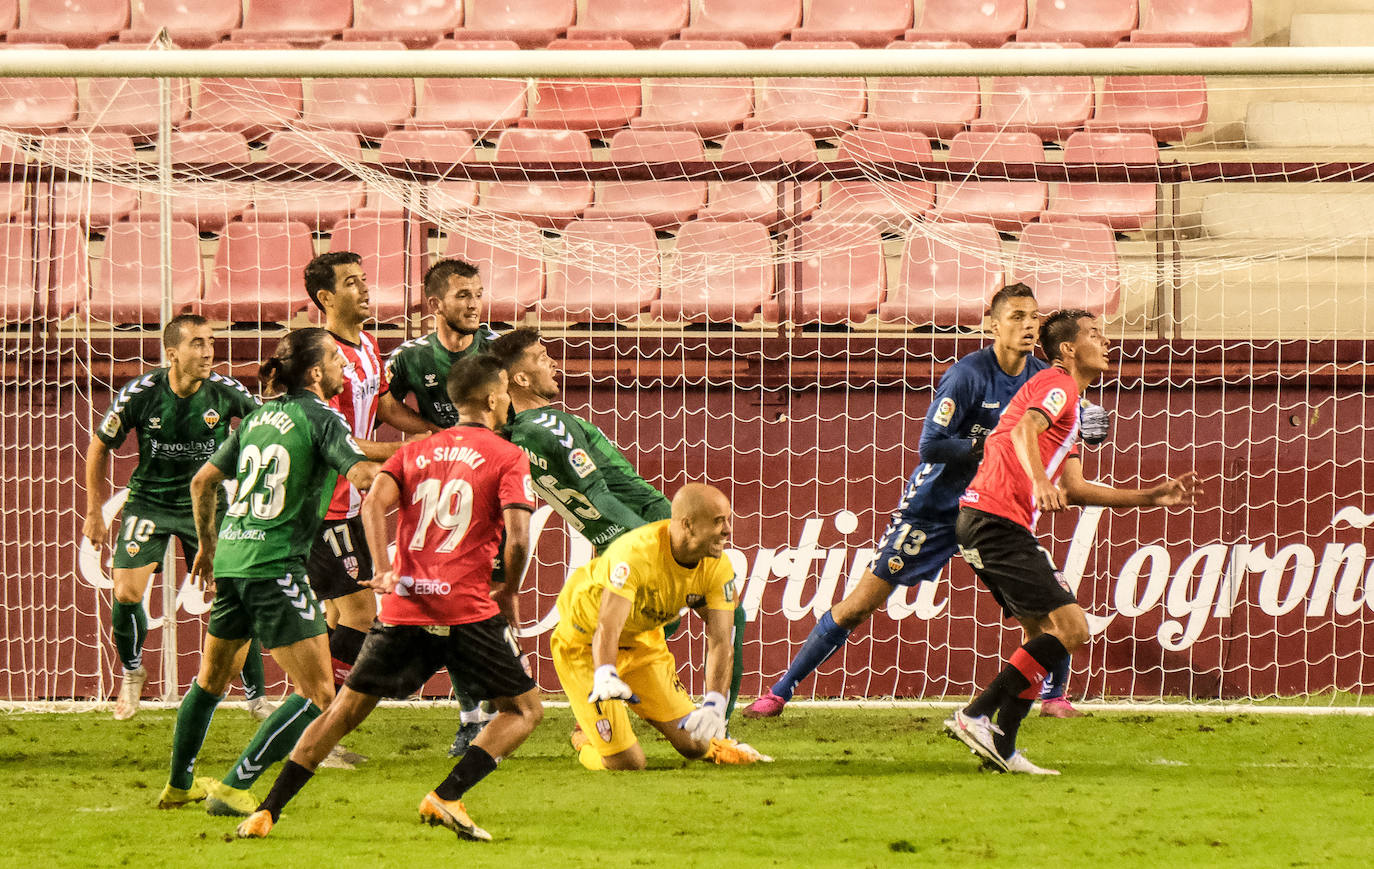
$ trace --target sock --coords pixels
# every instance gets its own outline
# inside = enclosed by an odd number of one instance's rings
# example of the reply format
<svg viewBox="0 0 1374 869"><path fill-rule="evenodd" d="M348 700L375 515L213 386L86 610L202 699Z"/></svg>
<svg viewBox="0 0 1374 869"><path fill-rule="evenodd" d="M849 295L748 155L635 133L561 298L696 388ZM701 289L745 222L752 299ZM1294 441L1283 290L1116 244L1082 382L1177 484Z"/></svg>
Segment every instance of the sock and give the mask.
<svg viewBox="0 0 1374 869"><path fill-rule="evenodd" d="M1050 669L1062 658L1067 657L1068 653L1056 636L1046 633L1034 638L1013 652L1008 664L989 685L965 710L965 714L973 717L988 716L999 710L1008 697L1025 697L1033 700L1039 693L1041 685Z"/></svg>
<svg viewBox="0 0 1374 869"><path fill-rule="evenodd" d="M851 632L834 621L828 610L818 621L782 678L773 687L771 692L785 700L790 700L797 684L813 672L843 646Z"/></svg>
<svg viewBox="0 0 1374 869"><path fill-rule="evenodd" d="M141 666L141 655L147 632L147 616L142 603L124 603L114 600L112 608L112 633L118 656L124 669L128 671L138 670Z"/></svg>
<svg viewBox="0 0 1374 869"><path fill-rule="evenodd" d="M496 768L498 761L480 746L471 745L452 769L448 776L434 791L441 800L450 801L460 799L467 791Z"/></svg>
<svg viewBox="0 0 1374 869"><path fill-rule="evenodd" d="M179 706L174 730L169 781L172 787L184 790L192 787L195 762L216 708L222 698L201 688L198 683L194 682Z"/></svg>
<svg viewBox="0 0 1374 869"><path fill-rule="evenodd" d="M1052 667L1042 689L1040 697L1043 700L1061 698L1065 696L1070 673L1071 661L1071 656L1066 655L1063 659Z"/></svg>
<svg viewBox="0 0 1374 869"><path fill-rule="evenodd" d="M243 667L240 676L246 699L252 700L265 694L265 676L261 646L257 639L253 639L250 643Z"/></svg>
<svg viewBox="0 0 1374 869"><path fill-rule="evenodd" d="M1020 725L1034 704L1034 699L1019 697L1010 697L1004 701L999 711L996 723L1002 732L1000 735L993 733L993 744L1003 758L1010 758L1015 752L1016 736Z"/></svg>
<svg viewBox="0 0 1374 869"><path fill-rule="evenodd" d="M366 638L366 633L345 625L338 625L330 632L329 645L334 680L337 687L341 687L351 671Z"/></svg>
<svg viewBox="0 0 1374 869"><path fill-rule="evenodd" d="M253 785L265 769L288 755L307 726L322 714L321 710L304 696L294 693L287 697L274 713L262 723L230 771L222 780L223 784L238 789L247 789Z"/></svg>
<svg viewBox="0 0 1374 869"><path fill-rule="evenodd" d="M258 810L266 810L270 812L274 822L279 820L282 809L308 782L313 777L314 772L288 758L267 796L258 807Z"/></svg>
<svg viewBox="0 0 1374 869"><path fill-rule="evenodd" d="M733 658L730 688L727 707L725 715L728 724L737 702L744 672L743 653L744 634L747 623L747 615L742 606L736 606L734 613Z"/></svg>
<svg viewBox="0 0 1374 869"><path fill-rule="evenodd" d="M582 747L579 751L578 759L582 766L587 769L593 771L604 771L606 768L599 752L592 745L588 744Z"/></svg>

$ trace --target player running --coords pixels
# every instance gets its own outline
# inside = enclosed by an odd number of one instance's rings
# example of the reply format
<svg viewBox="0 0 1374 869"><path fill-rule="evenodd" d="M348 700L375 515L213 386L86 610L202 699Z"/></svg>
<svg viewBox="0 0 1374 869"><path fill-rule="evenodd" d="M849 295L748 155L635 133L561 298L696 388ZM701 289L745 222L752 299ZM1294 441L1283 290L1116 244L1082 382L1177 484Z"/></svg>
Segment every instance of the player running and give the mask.
<svg viewBox="0 0 1374 869"><path fill-rule="evenodd" d="M141 662L148 621L143 601L152 574L159 570L172 536L178 538L188 565L195 560L197 549L195 526L191 514L190 480L229 435L231 420L243 418L259 405L255 397L236 379L213 372L215 347L213 333L205 317L186 313L168 320L161 339L168 364L134 379L120 391L92 437L86 456L87 511L82 534L99 550L110 534L101 510L109 497L108 475L110 451L118 448L132 429L138 432L139 462L131 476L113 556L112 636L124 671L113 716L126 721L137 714L147 673ZM268 714L260 649L254 644L245 657L242 680L252 714L263 719ZM221 492L217 509L222 516L226 503Z"/></svg>
<svg viewBox="0 0 1374 869"><path fill-rule="evenodd" d="M447 392L459 415L459 424L419 442L408 444L385 463L362 508L368 545L377 563L387 563L387 514L399 507L395 561L369 583L384 593L381 614L339 696L326 713L306 730L261 806L236 830L239 837L265 837L333 745L363 722L382 697L404 698L417 690L439 669L447 667L471 695L496 702L497 714L468 747L446 779L420 801L420 820L451 829L461 838L490 842L491 835L471 821L461 797L527 738L543 716L537 686L524 669L512 627L518 624L517 595L527 556L529 514L533 509L528 462L523 452L492 431L505 420L510 404L505 373L495 360L483 354L454 364L446 379ZM489 566L504 536L508 580L492 595Z"/></svg>
<svg viewBox="0 0 1374 869"><path fill-rule="evenodd" d="M195 476L190 487L200 550L192 567L192 579L215 591L199 673L178 709L169 780L157 801L161 809L206 799L208 813L248 815L257 803L248 789L262 771L288 753L302 731L334 697L323 612L305 580L305 558L319 529L322 498L335 472L364 490L371 484L378 465L365 460L339 414L325 403L343 387L344 357L327 331L312 327L287 334L259 372L263 393L274 396L252 412ZM228 678L254 636L270 651L296 690L265 720L223 781L193 778L194 763ZM230 474L236 478L235 495L216 534L215 495Z"/></svg>
<svg viewBox="0 0 1374 869"><path fill-rule="evenodd" d="M1009 664L973 702L945 722L946 730L999 771L1057 776L1057 771L1038 767L1015 749L1018 728L1038 695L1046 674L1090 639L1087 620L1073 593L1065 585L1048 551L1039 545L1033 533L1041 512L1057 512L1069 506L1140 507L1192 505L1200 489L1192 471L1147 490L1125 490L1089 483L1083 477L1076 439L1079 427L1078 405L1081 392L1109 369L1108 344L1093 314L1071 308L1053 313L1040 328L1040 343L1051 364L1017 392L986 444L986 457L960 503L956 531L960 552L1008 615L1020 622L1028 640L1011 655Z"/></svg>
<svg viewBox="0 0 1374 869"><path fill-rule="evenodd" d="M559 621L549 641L555 668L580 728L575 744L581 764L589 769L631 770L645 768L645 754L629 724L627 702L686 758L707 758L718 763L745 764L767 759L748 746L726 737L726 690L733 659L731 636L736 597L733 569L722 555L732 530L730 502L717 488L689 483L677 492L671 506L672 519L645 524L618 537L602 556L575 570L557 599ZM705 692L702 705L696 706L678 679L676 662L667 647L663 629L685 607L700 611L706 622Z"/></svg>

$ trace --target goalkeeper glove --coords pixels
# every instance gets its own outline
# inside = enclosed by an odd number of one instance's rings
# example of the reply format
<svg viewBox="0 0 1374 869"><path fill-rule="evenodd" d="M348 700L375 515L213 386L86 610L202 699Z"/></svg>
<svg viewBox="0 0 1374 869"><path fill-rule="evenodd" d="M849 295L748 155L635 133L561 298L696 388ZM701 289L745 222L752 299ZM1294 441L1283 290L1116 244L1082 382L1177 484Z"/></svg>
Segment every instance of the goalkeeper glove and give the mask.
<svg viewBox="0 0 1374 869"><path fill-rule="evenodd" d="M1090 402L1085 401L1080 408L1080 434L1084 443L1095 446L1104 442L1110 434L1111 420L1110 413L1104 408Z"/></svg>
<svg viewBox="0 0 1374 869"><path fill-rule="evenodd" d="M984 456L984 450L986 439L986 434L982 434L970 439L971 443L970 451L968 457L968 461L973 464L980 464Z"/></svg>
<svg viewBox="0 0 1374 869"><path fill-rule="evenodd" d="M696 741L706 743L713 739L724 738L726 733L725 711L727 703L726 699L720 692L708 692L705 696L702 705L686 716L679 727L686 731Z"/></svg>
<svg viewBox="0 0 1374 869"><path fill-rule="evenodd" d="M616 668L612 665L602 665L595 670L592 690L588 696L588 702L597 703L608 700L622 700L632 703L638 703L638 698L627 684L619 678Z"/></svg>

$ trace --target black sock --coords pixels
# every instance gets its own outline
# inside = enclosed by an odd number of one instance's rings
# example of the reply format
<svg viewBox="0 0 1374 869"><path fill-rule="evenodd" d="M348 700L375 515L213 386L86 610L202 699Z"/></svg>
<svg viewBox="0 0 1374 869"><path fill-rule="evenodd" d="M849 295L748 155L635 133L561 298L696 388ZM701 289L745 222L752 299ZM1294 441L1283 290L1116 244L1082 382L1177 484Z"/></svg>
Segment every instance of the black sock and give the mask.
<svg viewBox="0 0 1374 869"><path fill-rule="evenodd" d="M971 717L989 716L1001 709L1004 701L1025 694L1033 685L1037 696L1045 676L1054 665L1068 653L1058 638L1050 634L1041 634L1023 645L1013 653L1009 663L988 686L964 711Z"/></svg>
<svg viewBox="0 0 1374 869"><path fill-rule="evenodd" d="M274 822L279 820L282 809L308 782L315 775L312 771L288 758L285 762L269 793L259 806L257 810L266 810L270 812Z"/></svg>
<svg viewBox="0 0 1374 869"><path fill-rule="evenodd" d="M342 686L356 661L367 635L366 633L344 625L338 625L329 632L329 646L334 679L337 687Z"/></svg>
<svg viewBox="0 0 1374 869"><path fill-rule="evenodd" d="M479 746L470 745L448 776L435 790L436 795L446 801L459 799L472 787L496 768L497 762L491 755Z"/></svg>
<svg viewBox="0 0 1374 869"><path fill-rule="evenodd" d="M994 745L1003 758L1010 758L1015 751L1016 737L1020 725L1032 707L1035 700L1014 696L1004 701L998 713L997 724L1002 733L993 735Z"/></svg>

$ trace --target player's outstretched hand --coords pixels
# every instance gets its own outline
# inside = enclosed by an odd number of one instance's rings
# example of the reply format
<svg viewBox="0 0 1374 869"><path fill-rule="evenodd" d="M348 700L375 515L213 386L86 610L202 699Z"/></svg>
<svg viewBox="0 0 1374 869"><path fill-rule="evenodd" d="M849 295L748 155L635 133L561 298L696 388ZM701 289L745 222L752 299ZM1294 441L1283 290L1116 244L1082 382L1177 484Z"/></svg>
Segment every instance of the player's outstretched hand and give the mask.
<svg viewBox="0 0 1374 869"><path fill-rule="evenodd" d="M1201 486L1197 473L1190 471L1182 475L1156 487L1151 492L1151 501L1156 506L1171 506L1190 505L1195 503L1197 497L1201 492Z"/></svg>
<svg viewBox="0 0 1374 869"><path fill-rule="evenodd" d="M1033 483L1033 492L1035 507L1042 512L1057 512L1065 509L1068 505L1067 493L1060 487L1046 479L1045 481Z"/></svg>
<svg viewBox="0 0 1374 869"><path fill-rule="evenodd" d="M98 548L104 544L108 535L108 528L100 511L96 510L86 515L83 527L83 536L90 540L93 546Z"/></svg>
<svg viewBox="0 0 1374 869"><path fill-rule="evenodd" d="M616 668L612 665L602 665L595 670L592 690L588 696L588 702L597 703L609 700L621 700L632 703L638 703L639 699L628 685L619 678Z"/></svg>
<svg viewBox="0 0 1374 869"><path fill-rule="evenodd" d="M713 739L725 738L726 732L726 722L725 718L726 698L718 692L709 692L705 695L702 705L684 717L680 725L693 739L701 743L708 743Z"/></svg>
<svg viewBox="0 0 1374 869"><path fill-rule="evenodd" d="M213 563L214 551L201 546L198 551L190 570L190 582L204 591L209 591L213 593L214 588Z"/></svg>
<svg viewBox="0 0 1374 869"><path fill-rule="evenodd" d="M399 581L399 577L395 571L391 569L376 571L370 580L359 580L357 584L369 587L383 594L392 593Z"/></svg>

